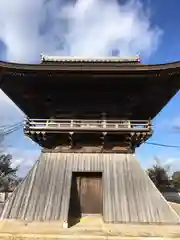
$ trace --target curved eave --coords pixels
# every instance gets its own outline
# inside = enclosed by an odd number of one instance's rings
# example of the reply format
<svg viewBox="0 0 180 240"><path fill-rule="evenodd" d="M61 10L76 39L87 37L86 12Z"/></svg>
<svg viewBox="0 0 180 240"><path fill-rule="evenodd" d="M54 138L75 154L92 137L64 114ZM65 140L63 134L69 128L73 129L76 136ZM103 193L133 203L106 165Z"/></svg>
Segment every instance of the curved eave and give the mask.
<svg viewBox="0 0 180 240"><path fill-rule="evenodd" d="M179 73L180 69L180 61L163 64L148 65L142 64L130 64L118 62L84 62L86 63L80 62L61 62L53 63L49 62L44 64L27 64L9 63L0 61L0 72L4 74L10 72L15 72L28 73L34 72L38 73L43 72L49 72L80 71L88 71L109 72L127 72L134 74L141 72L144 73L149 71L154 73L157 72L157 73L162 71L168 73Z"/></svg>
<svg viewBox="0 0 180 240"><path fill-rule="evenodd" d="M66 62L35 64L21 64L0 62L0 87L21 110L31 118L49 118L60 111L67 111L72 112L75 107L81 105L80 113L87 110L90 112L94 111L94 105L98 102L99 110L96 105L96 111L106 111L113 116L116 114L117 118L141 119L145 120L150 118L154 118L160 111L177 92L180 88L180 62L175 62L171 63L154 65L132 64L113 62ZM103 80L103 84L98 80ZM66 94L68 90L68 99Z"/></svg>

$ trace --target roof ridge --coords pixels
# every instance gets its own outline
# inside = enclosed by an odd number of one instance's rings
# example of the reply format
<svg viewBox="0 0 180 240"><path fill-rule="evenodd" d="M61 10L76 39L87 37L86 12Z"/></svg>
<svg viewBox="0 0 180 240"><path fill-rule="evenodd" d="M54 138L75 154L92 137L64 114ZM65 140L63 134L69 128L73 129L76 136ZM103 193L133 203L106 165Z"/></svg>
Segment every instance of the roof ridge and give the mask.
<svg viewBox="0 0 180 240"><path fill-rule="evenodd" d="M45 55L41 54L41 62L140 62L140 57L139 55L135 56L127 57L114 56L106 57L89 57L71 56L53 56Z"/></svg>

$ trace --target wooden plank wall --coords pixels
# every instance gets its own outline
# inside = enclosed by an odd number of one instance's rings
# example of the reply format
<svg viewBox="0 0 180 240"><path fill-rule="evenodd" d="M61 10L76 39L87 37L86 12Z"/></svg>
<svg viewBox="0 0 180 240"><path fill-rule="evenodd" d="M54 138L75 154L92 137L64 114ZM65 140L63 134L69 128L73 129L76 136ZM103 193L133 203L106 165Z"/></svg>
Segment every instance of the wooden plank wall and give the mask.
<svg viewBox="0 0 180 240"><path fill-rule="evenodd" d="M58 220L67 221L68 217L72 171L89 171L102 172L103 180L103 217L105 222L144 223L180 223L180 218L170 206L154 185L147 175L142 169L132 154L100 154L96 153L92 154L84 153L42 153L40 158L29 173L25 179L13 193L6 202L0 219L14 218L12 219L23 219L28 221L39 220Z"/></svg>

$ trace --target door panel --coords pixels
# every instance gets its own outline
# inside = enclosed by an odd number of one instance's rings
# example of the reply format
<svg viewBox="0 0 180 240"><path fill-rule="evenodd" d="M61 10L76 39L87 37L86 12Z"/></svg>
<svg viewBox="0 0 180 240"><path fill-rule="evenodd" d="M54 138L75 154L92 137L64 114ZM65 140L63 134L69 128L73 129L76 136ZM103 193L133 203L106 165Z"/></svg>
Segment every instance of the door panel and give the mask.
<svg viewBox="0 0 180 240"><path fill-rule="evenodd" d="M85 176L81 176L77 177L77 183L79 194L80 203L81 209L81 213L84 214L98 214L102 213L102 180L101 176L92 176L89 175Z"/></svg>

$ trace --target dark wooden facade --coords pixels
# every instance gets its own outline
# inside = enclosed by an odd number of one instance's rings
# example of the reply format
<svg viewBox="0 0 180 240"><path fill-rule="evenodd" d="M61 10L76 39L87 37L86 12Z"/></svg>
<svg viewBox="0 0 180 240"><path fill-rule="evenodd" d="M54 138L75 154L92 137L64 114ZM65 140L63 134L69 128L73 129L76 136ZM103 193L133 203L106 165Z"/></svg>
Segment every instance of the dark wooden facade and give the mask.
<svg viewBox="0 0 180 240"><path fill-rule="evenodd" d="M95 152L110 151L131 152L152 135L152 128L135 129L132 126L131 129L114 128L95 128L91 126L85 129L84 127L77 128L77 121L112 121L115 126L115 121L142 121L147 121L153 118L176 93L179 89L180 85L180 62L156 65L143 65L135 58L129 60L123 61L119 58L104 59L102 58L93 60L83 59L68 58L55 61L49 58L49 60L44 59L42 64L31 65L0 62L0 87L20 108L28 116L29 120L25 127L25 134L42 146L49 149L54 149L60 146L62 151L81 152L85 150L82 146L88 145L90 152L96 146ZM64 128L60 126L68 122L74 122L73 127L69 126ZM38 122L40 119L45 127L40 126ZM54 127L51 125L54 121Z"/></svg>
<svg viewBox="0 0 180 240"><path fill-rule="evenodd" d="M50 150L54 150L62 152L133 152L135 148L148 139L152 134L152 125L150 120L144 121L130 121L98 119L96 120L72 119L66 120L62 119L40 120L35 120L31 119L26 122L24 130L25 134L29 136L32 140L37 142L41 146Z"/></svg>
<svg viewBox="0 0 180 240"><path fill-rule="evenodd" d="M154 118L158 113L178 91L180 86L180 62L157 65L130 64L114 61L109 62L77 61L63 61L57 63L39 64L33 65L6 63L0 62L0 87L22 110L29 118L44 119L56 118L60 119L64 118L69 119L85 118L90 119L99 119L104 111L108 119L113 119L146 120Z"/></svg>

